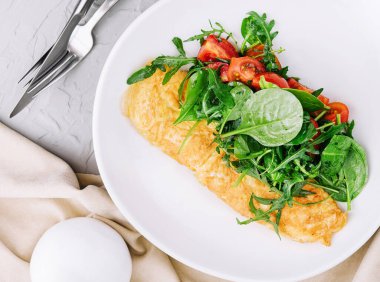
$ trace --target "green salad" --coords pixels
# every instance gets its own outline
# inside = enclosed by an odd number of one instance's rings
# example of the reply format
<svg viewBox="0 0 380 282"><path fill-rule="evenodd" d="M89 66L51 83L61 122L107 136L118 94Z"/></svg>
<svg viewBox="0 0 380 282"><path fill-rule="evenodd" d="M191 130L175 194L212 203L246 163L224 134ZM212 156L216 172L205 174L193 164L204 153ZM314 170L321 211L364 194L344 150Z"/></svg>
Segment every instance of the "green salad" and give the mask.
<svg viewBox="0 0 380 282"><path fill-rule="evenodd" d="M276 21L267 19L266 13L261 15L256 12L250 12L242 21L241 32L244 39L239 48L233 34L227 31L220 23L210 24L210 28L183 41L177 37L173 38L173 42L179 52L178 56L159 56L148 65L132 74L127 81L129 85L152 76L158 69L166 73L162 83L166 84L177 71L186 66L189 70L178 91L181 110L175 124L187 121L195 121L186 138L190 136L201 120L214 124L216 128L214 142L218 145L216 149L222 156L226 164L241 175L233 186L237 186L245 176L251 176L263 182L279 196L274 199L262 198L253 194L248 204L255 217L237 223L244 224L259 220L272 224L277 232L281 217L281 212L285 205L305 205L296 201L295 197L305 197L313 193L303 188L307 184L324 189L333 200L347 203L347 209L351 211L351 203L360 193L368 180L368 167L365 150L353 137L354 121L349 121L349 109L343 102L332 102L323 94L323 89L313 90L300 83L299 78L288 75L288 67L282 66L277 55L283 52L284 48L274 49L273 42L278 33L273 30ZM200 47L197 57L187 57L182 43L190 41L199 41ZM265 211L255 207L253 200L269 207ZM271 214L275 214L275 221L271 221ZM187 143L185 139L181 148Z"/></svg>

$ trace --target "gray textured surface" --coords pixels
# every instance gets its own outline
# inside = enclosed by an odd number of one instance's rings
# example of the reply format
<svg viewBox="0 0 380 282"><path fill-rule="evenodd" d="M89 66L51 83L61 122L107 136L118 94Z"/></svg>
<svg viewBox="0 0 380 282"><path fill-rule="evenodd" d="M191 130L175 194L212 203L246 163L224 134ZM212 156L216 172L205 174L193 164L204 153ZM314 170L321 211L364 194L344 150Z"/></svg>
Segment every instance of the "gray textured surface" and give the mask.
<svg viewBox="0 0 380 282"><path fill-rule="evenodd" d="M7 118L22 94L22 87L16 83L22 76L47 49L53 44L69 17L77 0L0 0L0 121L67 161L77 172L98 173L93 150L91 126L93 105L98 78L109 52L120 35L134 19L157 0L120 0L104 18L94 30L95 42L95 47L85 60L76 68L65 77L43 92L28 108L12 119Z"/></svg>

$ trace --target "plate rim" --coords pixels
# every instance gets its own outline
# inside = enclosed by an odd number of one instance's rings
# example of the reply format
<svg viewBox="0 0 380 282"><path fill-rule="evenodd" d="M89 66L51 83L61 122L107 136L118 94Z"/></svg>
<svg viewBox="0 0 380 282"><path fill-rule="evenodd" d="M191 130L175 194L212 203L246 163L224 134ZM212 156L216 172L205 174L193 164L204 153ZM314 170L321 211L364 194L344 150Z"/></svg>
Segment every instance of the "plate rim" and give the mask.
<svg viewBox="0 0 380 282"><path fill-rule="evenodd" d="M198 264L190 259L182 256L165 244L160 242L157 238L135 220L134 216L124 206L116 195L115 189L112 186L104 165L103 164L103 156L101 152L99 138L101 132L97 129L98 125L99 115L101 105L100 98L106 75L109 72L112 60L120 46L125 41L124 39L130 33L151 14L157 11L163 6L175 1L176 0L159 0L134 19L125 29L119 37L109 53L100 74L97 86L93 109L92 126L92 132L94 151L95 156L101 177L103 181L104 185L112 200L125 218L129 221L134 228L150 242L156 247L168 255L188 266L195 269L218 278L235 281L262 281L264 280L250 279L243 277L239 277L211 269ZM327 271L336 266L347 259L366 243L378 229L380 225L380 215L377 221L363 235L361 239L356 241L356 244L352 244L347 250L328 263L304 274L299 275L295 274L291 277L283 278L285 279L265 280L268 281L287 281L302 280L310 278Z"/></svg>

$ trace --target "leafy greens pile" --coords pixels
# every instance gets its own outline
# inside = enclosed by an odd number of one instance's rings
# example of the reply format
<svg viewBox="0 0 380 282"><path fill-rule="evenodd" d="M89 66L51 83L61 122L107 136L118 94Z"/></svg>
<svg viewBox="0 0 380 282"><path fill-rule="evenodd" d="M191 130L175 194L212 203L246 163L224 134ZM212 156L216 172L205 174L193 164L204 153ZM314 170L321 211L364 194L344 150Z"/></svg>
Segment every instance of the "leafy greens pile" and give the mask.
<svg viewBox="0 0 380 282"><path fill-rule="evenodd" d="M322 89L316 91L311 94L302 90L294 89L282 89L260 77L260 91L255 92L249 87L239 82L223 83L219 76L219 70L207 68L207 64L194 57L187 57L181 39L176 37L172 40L179 52L179 56L159 56L149 65L137 71L128 78L127 83L132 84L152 76L156 70L167 71L162 84L166 84L174 74L184 66L191 65L185 78L181 84L178 91L181 110L175 124L185 121L196 121L186 139L190 136L196 126L203 120L216 125L215 140L218 153L222 154L226 164L238 172L240 176L234 186L238 185L247 174L261 181L279 196L273 199L262 198L253 194L248 204L255 217L237 223L245 224L255 221L262 220L272 224L277 234L282 210L285 206L317 204L321 202L302 204L295 197L305 197L314 193L303 188L307 184L322 188L335 200L347 203L348 210L351 210L351 202L362 190L368 178L368 169L365 151L352 137L354 121L345 123L324 121L320 118L329 108L317 98ZM261 15L251 11L243 21L241 29L244 40L240 49L241 55L257 44L264 45L262 61L268 71L274 72L287 79L288 67L280 68L276 62L275 51L272 42L278 32L273 32L274 20L267 21L266 14ZM206 36L213 34L219 37L224 34L229 38L233 36L218 23L214 27L210 22L211 30L202 30L201 34L194 36L185 41L199 40L201 44ZM317 130L310 120L311 114L317 120L321 119ZM265 211L255 206L254 201L269 207ZM316 118L315 111L320 113ZM270 219L274 215L275 220Z"/></svg>

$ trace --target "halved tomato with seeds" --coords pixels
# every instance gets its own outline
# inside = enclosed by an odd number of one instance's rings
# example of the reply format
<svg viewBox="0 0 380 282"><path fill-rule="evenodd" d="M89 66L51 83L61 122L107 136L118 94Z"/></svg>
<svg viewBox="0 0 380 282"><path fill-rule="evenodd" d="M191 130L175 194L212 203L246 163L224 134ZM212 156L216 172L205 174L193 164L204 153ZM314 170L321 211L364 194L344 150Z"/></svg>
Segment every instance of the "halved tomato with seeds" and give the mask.
<svg viewBox="0 0 380 282"><path fill-rule="evenodd" d="M218 38L213 34L208 36L202 45L197 56L198 59L203 62L207 62L214 61L218 58L220 59L229 60L234 57L238 57L238 53L235 47L227 40L223 38Z"/></svg>
<svg viewBox="0 0 380 282"><path fill-rule="evenodd" d="M231 81L240 81L244 83L248 83L248 82L253 80L255 76L256 75L262 72L265 72L265 67L259 60L249 57L245 56L245 57L236 58L232 58L230 64L228 71L228 80Z"/></svg>
<svg viewBox="0 0 380 282"><path fill-rule="evenodd" d="M326 120L332 121L332 122L336 123L338 113L340 116L340 121L343 123L348 122L349 116L349 109L344 103L338 102L332 102L334 103L329 103L328 105L330 108L329 112L323 117Z"/></svg>

